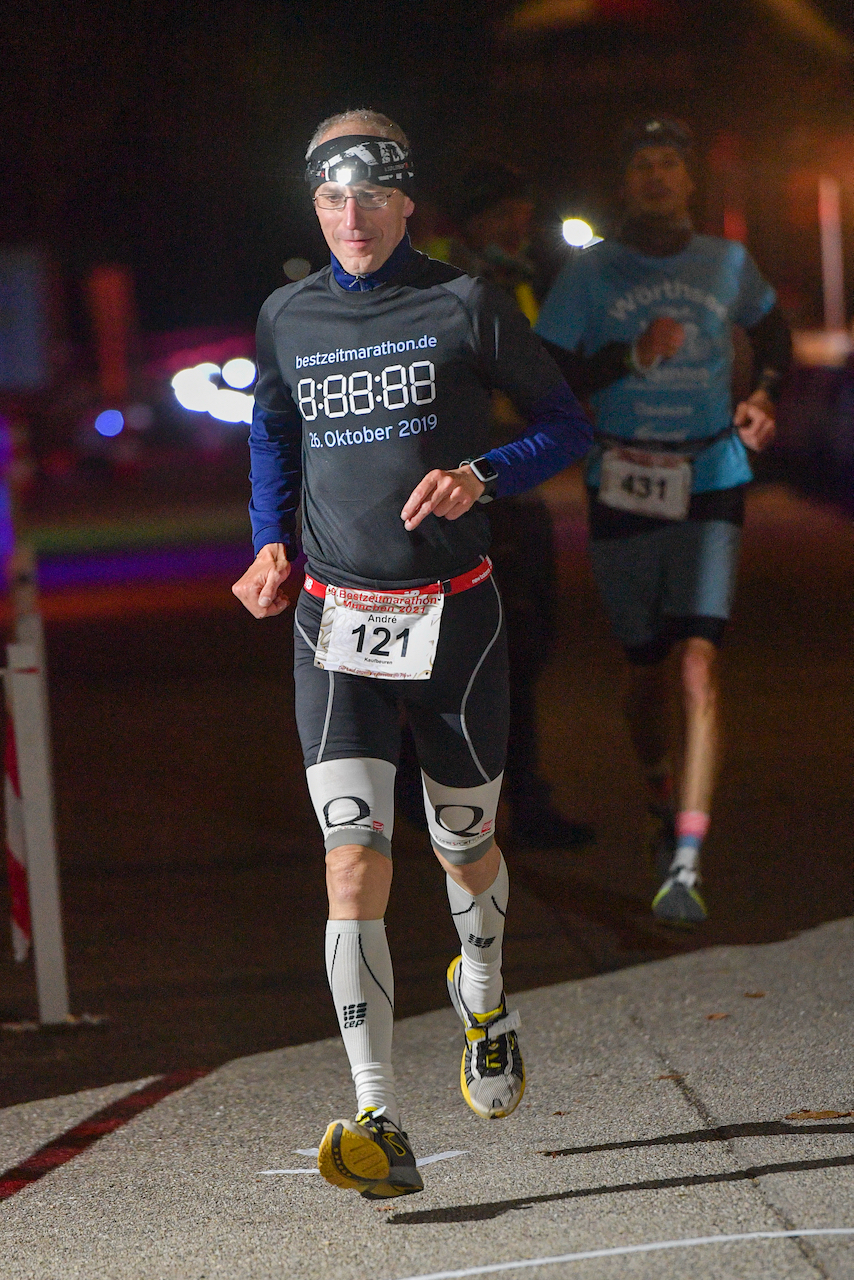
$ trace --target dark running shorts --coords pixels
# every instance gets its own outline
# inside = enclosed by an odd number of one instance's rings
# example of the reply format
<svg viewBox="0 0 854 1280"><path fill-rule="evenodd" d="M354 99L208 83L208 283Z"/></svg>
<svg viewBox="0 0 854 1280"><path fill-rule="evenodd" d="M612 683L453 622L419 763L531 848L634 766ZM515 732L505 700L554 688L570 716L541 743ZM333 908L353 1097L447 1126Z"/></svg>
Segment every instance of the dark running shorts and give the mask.
<svg viewBox="0 0 854 1280"><path fill-rule="evenodd" d="M365 757L384 760L397 767L400 745L400 703L404 706L411 725L421 768L438 783L454 787L476 786L495 779L504 769L509 715L507 651L502 603L492 576L476 588L446 597L432 677L421 681L391 680L326 671L314 665L314 653L324 601L301 591L295 616L295 660L296 718L307 769L323 761Z"/></svg>
<svg viewBox="0 0 854 1280"><path fill-rule="evenodd" d="M744 505L743 488L694 495L686 521L665 521L618 511L601 504L593 493L590 497L590 561L609 621L629 660L640 665L662 661L676 642L696 636L720 645L730 614L735 587Z"/></svg>

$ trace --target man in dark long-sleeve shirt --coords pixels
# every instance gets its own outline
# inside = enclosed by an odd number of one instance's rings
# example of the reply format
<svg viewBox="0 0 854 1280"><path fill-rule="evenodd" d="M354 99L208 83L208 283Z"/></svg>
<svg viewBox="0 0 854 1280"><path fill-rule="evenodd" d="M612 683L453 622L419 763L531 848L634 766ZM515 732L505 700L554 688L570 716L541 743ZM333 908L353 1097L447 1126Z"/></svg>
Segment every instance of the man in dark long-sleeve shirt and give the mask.
<svg viewBox="0 0 854 1280"><path fill-rule="evenodd" d="M530 488L584 454L592 439L588 422L554 363L503 292L413 251L406 234L412 177L409 143L396 125L373 112L350 112L322 123L309 148L307 174L322 229L333 255L331 266L273 294L261 310L257 336L259 375L251 434L253 536L257 557L234 591L257 618L274 616L286 606L280 592L297 551L296 516L300 505L308 571L295 618L296 709L310 792L324 837L330 910L326 938L327 972L360 1108L357 1118L330 1123L320 1147L319 1168L329 1182L374 1199L416 1192L423 1184L400 1120L391 1063L393 977L383 920L390 889L394 778L399 746L398 703L405 704L419 756L431 842L442 867L463 952L448 968L449 995L465 1029L461 1083L468 1106L485 1119L507 1115L519 1104L525 1081L515 1013L506 1009L501 978L501 947L508 892L507 870L493 833L506 751L508 708L506 637L501 603L488 558L489 527L482 503ZM529 424L517 441L489 450L492 389L505 390ZM413 935L428 923L412 919Z"/></svg>

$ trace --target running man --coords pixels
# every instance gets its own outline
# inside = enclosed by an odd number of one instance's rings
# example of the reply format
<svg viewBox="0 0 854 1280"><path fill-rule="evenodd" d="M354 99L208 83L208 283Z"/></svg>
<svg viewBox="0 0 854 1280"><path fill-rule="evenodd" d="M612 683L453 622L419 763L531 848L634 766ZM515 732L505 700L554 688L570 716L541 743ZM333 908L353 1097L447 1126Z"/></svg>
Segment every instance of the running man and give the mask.
<svg viewBox="0 0 854 1280"><path fill-rule="evenodd" d="M588 465L591 562L606 611L631 667L625 710L631 737L646 776L652 825L650 841L661 885L652 902L656 917L675 924L697 924L707 917L699 890L699 850L707 831L719 754L718 650L730 612L744 509L744 487L752 476L746 449L763 450L774 438L774 401L791 358L790 332L771 288L741 244L695 234L689 216L693 136L680 121L659 117L640 121L625 135L622 152L625 217L617 236L573 255L546 298L536 327L578 394L589 395L596 414L597 445ZM755 374L753 394L731 409L732 324L744 326L753 346ZM669 686L666 658L678 646L683 727L681 767L675 771L668 738Z"/></svg>
<svg viewBox="0 0 854 1280"><path fill-rule="evenodd" d="M255 561L233 590L256 618L274 617L286 607L282 589L297 551L296 518L299 505L308 566L295 617L296 712L310 793L325 841L329 914L326 937L327 974L356 1090L358 1116L331 1122L320 1146L318 1167L329 1182L375 1200L415 1192L424 1186L399 1114L391 1059L394 985L384 920L392 876L393 790L399 746L399 703L404 703L418 751L431 844L446 875L449 902L463 950L447 970L450 999L463 1024L462 1091L468 1105L484 1119L510 1115L522 1096L526 1078L517 1038L518 1014L505 1006L500 950L508 899L508 871L495 840L495 820L505 759L508 715L507 653L502 606L488 557L488 522L482 503L532 487L586 452L592 440L589 424L559 371L504 292L413 251L406 231L413 181L409 143L398 125L370 110L333 116L318 127L307 152L307 178L332 265L273 294L261 310L257 333L258 380L250 440ZM504 389L530 425L517 442L489 451L492 388Z"/></svg>

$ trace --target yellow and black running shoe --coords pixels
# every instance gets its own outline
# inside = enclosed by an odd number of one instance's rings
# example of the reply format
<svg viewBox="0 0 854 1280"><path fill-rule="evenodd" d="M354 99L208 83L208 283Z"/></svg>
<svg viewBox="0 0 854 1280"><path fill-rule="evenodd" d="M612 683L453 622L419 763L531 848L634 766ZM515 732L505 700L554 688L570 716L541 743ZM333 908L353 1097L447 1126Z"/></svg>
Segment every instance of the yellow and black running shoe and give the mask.
<svg viewBox="0 0 854 1280"><path fill-rule="evenodd" d="M318 1167L325 1180L338 1187L356 1190L367 1199L385 1199L423 1190L423 1182L406 1134L385 1117L383 1108L369 1107L359 1113L354 1120L336 1120L329 1125L319 1148Z"/></svg>
<svg viewBox="0 0 854 1280"><path fill-rule="evenodd" d="M474 1112L485 1119L506 1117L514 1111L522 1098L526 1082L524 1064L515 1032L522 1022L518 1011L508 1013L503 995L500 1007L487 1013L477 1014L469 1009L462 998L460 988L462 957L458 955L448 968L447 980L450 999L465 1028L466 1041L461 1064L460 1080L463 1097Z"/></svg>
<svg viewBox="0 0 854 1280"><path fill-rule="evenodd" d="M675 867L667 877L652 902L653 913L657 919L665 923L676 926L689 927L703 923L707 918L707 908L697 888L698 877L694 871L684 867Z"/></svg>

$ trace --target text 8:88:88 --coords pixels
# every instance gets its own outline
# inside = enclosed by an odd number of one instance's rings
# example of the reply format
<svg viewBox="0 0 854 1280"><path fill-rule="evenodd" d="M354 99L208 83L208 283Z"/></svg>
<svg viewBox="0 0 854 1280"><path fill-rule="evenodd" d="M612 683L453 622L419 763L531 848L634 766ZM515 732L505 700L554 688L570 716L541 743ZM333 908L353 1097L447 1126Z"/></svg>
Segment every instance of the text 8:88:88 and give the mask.
<svg viewBox="0 0 854 1280"><path fill-rule="evenodd" d="M386 366L374 379L368 370L357 371L347 376L340 374L330 374L320 383L310 378L300 380L297 387L297 397L300 411L305 421L314 421L320 411L330 418L339 418L351 413L358 415L369 414L380 401L386 410L400 410L409 404L424 405L431 403L436 397L435 368L431 361L416 361L407 368L401 365ZM374 395L373 381L380 381L381 391Z"/></svg>

